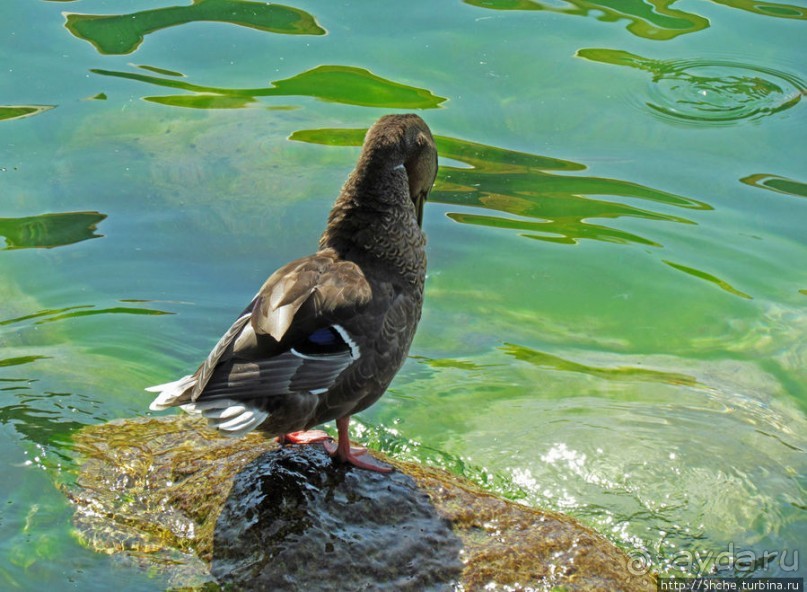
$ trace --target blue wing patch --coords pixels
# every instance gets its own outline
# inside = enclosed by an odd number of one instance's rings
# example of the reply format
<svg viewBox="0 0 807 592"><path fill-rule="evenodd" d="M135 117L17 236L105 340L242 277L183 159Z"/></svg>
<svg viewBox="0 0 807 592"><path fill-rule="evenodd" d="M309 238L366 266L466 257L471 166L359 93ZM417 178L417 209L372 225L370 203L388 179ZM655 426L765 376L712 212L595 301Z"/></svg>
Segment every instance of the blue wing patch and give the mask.
<svg viewBox="0 0 807 592"><path fill-rule="evenodd" d="M317 356L342 355L346 353L352 354L351 346L345 339L340 331L332 326L316 329L303 340L293 346L292 352L298 354L305 356Z"/></svg>
<svg viewBox="0 0 807 592"><path fill-rule="evenodd" d="M331 327L326 327L324 328L318 329L312 333L307 337L307 341L313 344L321 346L329 346L343 341L340 335Z"/></svg>

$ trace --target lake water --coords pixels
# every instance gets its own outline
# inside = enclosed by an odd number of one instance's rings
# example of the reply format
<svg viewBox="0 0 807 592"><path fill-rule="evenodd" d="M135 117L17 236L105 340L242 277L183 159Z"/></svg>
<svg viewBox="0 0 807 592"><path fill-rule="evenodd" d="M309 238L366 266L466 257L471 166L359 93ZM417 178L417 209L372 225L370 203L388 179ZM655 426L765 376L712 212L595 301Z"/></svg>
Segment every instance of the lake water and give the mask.
<svg viewBox="0 0 807 592"><path fill-rule="evenodd" d="M331 203L355 161L363 131L383 113L417 111L437 135L442 165L425 218L430 264L424 317L407 363L383 399L356 419L357 438L389 453L445 467L522 503L563 511L592 526L632 554L632 569L691 575L715 566L720 574L807 575L807 111L804 104L807 2L719 1L482 0L392 3L294 0L294 7L233 0L172 4L172 0L5 0L0 7L2 67L0 78L0 459L0 589L162 590L163 577L83 547L71 530L72 507L54 485L73 475L70 435L83 425L148 414L146 386L176 378L193 370L270 272L315 247Z"/></svg>

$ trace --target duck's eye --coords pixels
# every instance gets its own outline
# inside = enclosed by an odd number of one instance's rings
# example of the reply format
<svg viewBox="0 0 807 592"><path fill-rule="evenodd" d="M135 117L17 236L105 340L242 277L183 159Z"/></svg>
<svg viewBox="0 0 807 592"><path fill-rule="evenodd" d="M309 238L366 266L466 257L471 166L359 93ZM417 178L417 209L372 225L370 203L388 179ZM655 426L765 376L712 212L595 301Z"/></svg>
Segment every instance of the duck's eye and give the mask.
<svg viewBox="0 0 807 592"><path fill-rule="evenodd" d="M302 341L294 346L294 351L306 355L323 355L343 353L350 350L350 346L345 341L338 331L332 327L326 327L318 329L310 334Z"/></svg>

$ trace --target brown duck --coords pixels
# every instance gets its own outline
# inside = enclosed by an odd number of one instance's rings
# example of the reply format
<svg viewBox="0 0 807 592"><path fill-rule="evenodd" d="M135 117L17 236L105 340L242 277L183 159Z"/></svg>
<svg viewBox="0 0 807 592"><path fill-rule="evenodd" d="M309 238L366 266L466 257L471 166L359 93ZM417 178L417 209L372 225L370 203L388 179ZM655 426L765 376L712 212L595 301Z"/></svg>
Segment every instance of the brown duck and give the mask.
<svg viewBox="0 0 807 592"><path fill-rule="evenodd" d="M406 357L421 315L426 267L425 238L421 230L424 205L436 177L437 153L429 127L416 114L383 116L368 130L358 163L345 184L331 212L317 252L287 264L274 272L193 375L146 390L160 393L149 406L153 411L181 405L188 412L202 414L212 426L225 435L240 436L256 428L279 437L281 442L324 441L329 453L345 463L380 472L391 470L373 459L364 449L351 447L348 432L350 416L369 407L381 397ZM302 432L335 418L338 431L338 445L320 431Z"/></svg>

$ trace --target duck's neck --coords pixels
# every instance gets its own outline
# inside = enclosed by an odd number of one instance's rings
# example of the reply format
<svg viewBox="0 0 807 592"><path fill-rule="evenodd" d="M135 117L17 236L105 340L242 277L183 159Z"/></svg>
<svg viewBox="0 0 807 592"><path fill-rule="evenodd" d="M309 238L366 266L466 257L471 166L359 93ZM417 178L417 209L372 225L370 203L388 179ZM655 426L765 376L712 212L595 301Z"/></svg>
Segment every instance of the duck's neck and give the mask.
<svg viewBox="0 0 807 592"><path fill-rule="evenodd" d="M414 205L409 195L408 178L404 168L393 165L377 166L363 159L348 179L330 214L327 227L320 240L320 249L330 248L335 250L344 258L362 264L375 264L378 268L400 277L413 287L422 290L425 271L425 238L418 223Z"/></svg>

